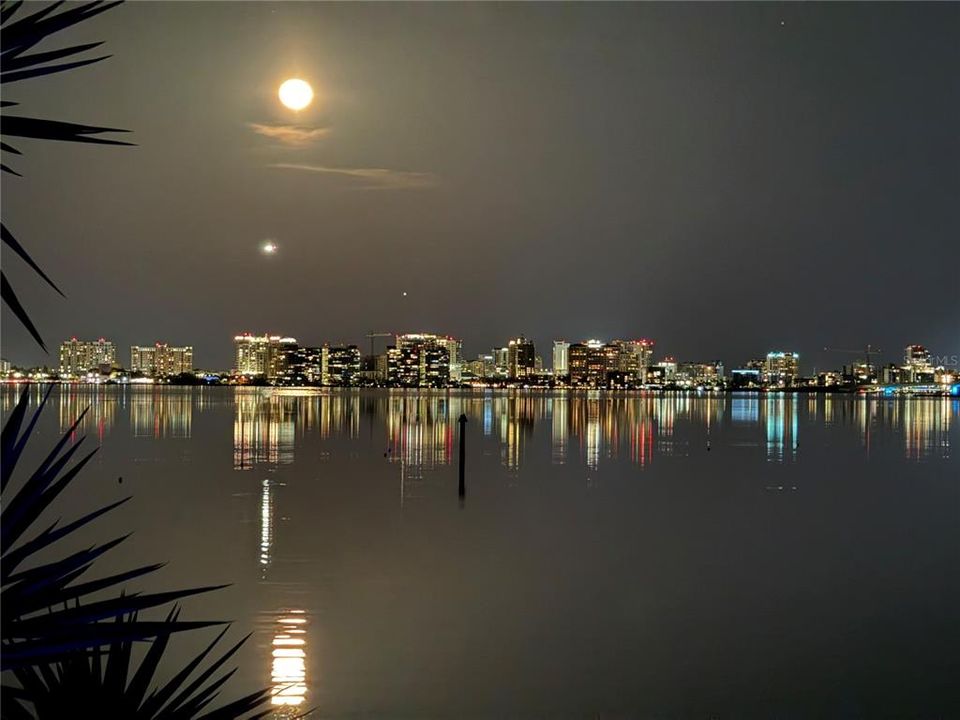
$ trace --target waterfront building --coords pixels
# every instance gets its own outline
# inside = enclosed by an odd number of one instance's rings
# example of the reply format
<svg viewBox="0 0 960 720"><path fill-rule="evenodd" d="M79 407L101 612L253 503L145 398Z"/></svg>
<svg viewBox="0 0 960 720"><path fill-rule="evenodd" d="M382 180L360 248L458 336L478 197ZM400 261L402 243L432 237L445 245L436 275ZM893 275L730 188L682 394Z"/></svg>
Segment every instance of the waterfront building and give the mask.
<svg viewBox="0 0 960 720"><path fill-rule="evenodd" d="M834 371L825 371L817 374L816 381L816 385L819 387L833 387L841 385L843 382L843 377L841 373Z"/></svg>
<svg viewBox="0 0 960 720"><path fill-rule="evenodd" d="M151 346L131 346L131 355L130 370L134 373L139 373L146 377L161 378L193 373L193 346L176 347L164 343L158 342Z"/></svg>
<svg viewBox="0 0 960 720"><path fill-rule="evenodd" d="M584 342L571 344L568 350L568 364L570 383L574 385L597 387L605 384L608 365L607 346L599 340L589 340Z"/></svg>
<svg viewBox="0 0 960 720"><path fill-rule="evenodd" d="M387 350L388 374L388 381L391 386L412 388L419 386L420 378L419 369L420 365L419 356L419 347L402 347L390 346Z"/></svg>
<svg viewBox="0 0 960 720"><path fill-rule="evenodd" d="M361 376L361 357L359 348L355 345L348 345L332 346L324 345L321 349L320 363L321 367L321 380L323 385L328 386L343 387L355 385Z"/></svg>
<svg viewBox="0 0 960 720"><path fill-rule="evenodd" d="M390 384L402 387L446 387L453 381L458 382L462 374L461 349L461 341L455 338L425 333L410 333L396 336L396 345L388 349L388 377ZM451 361L452 356L458 358L455 370Z"/></svg>
<svg viewBox="0 0 960 720"><path fill-rule="evenodd" d="M495 366L494 375L501 378L505 378L509 376L509 351L507 347L494 347L492 351Z"/></svg>
<svg viewBox="0 0 960 720"><path fill-rule="evenodd" d="M382 354L376 355L374 359L374 379L377 384L383 384L388 382L389 378L389 355L385 352Z"/></svg>
<svg viewBox="0 0 960 720"><path fill-rule="evenodd" d="M60 344L60 374L65 375L82 375L92 370L108 372L116 362L116 351L113 342L100 338L95 341L82 341L74 337Z"/></svg>
<svg viewBox="0 0 960 720"><path fill-rule="evenodd" d="M676 378L678 364L675 358L671 356L668 356L654 366L660 370L659 375L662 379L663 382L670 383L674 382Z"/></svg>
<svg viewBox="0 0 960 720"><path fill-rule="evenodd" d="M783 351L772 351L767 353L766 360L764 365L763 380L766 385L778 387L789 387L794 385L799 376L799 353Z"/></svg>
<svg viewBox="0 0 960 720"><path fill-rule="evenodd" d="M732 389L754 389L762 387L762 370L755 367L744 367L731 370L730 385Z"/></svg>
<svg viewBox="0 0 960 720"><path fill-rule="evenodd" d="M629 382L645 382L647 372L651 366L654 348L654 341L649 339L640 339L636 340L614 340L609 344L607 352L610 363L610 370L618 372Z"/></svg>
<svg viewBox="0 0 960 720"><path fill-rule="evenodd" d="M522 379L534 375L536 367L536 356L534 343L521 335L520 337L510 340L507 347L507 358L508 376L512 379Z"/></svg>
<svg viewBox="0 0 960 720"><path fill-rule="evenodd" d="M905 349L903 370L905 374L901 382L918 383L924 383L935 382L936 370L932 364L929 350L921 345L908 345Z"/></svg>
<svg viewBox="0 0 960 720"><path fill-rule="evenodd" d="M496 367L493 354L480 354L477 359L466 364L466 369L473 378L482 379L495 377Z"/></svg>
<svg viewBox="0 0 960 720"><path fill-rule="evenodd" d="M905 349L905 353L904 364L909 367L927 368L930 367L930 353L923 345L908 345Z"/></svg>
<svg viewBox="0 0 960 720"><path fill-rule="evenodd" d="M322 348L300 346L294 343L287 343L279 347L277 351L278 359L276 365L278 374L274 380L277 384L295 386L313 385L320 384L322 377L321 369L322 357Z"/></svg>
<svg viewBox="0 0 960 720"><path fill-rule="evenodd" d="M691 362L677 363L676 378L678 383L691 386L712 386L719 385L724 379L724 370L722 362L705 363Z"/></svg>
<svg viewBox="0 0 960 720"><path fill-rule="evenodd" d="M553 360L552 362L553 374L555 378L560 378L569 375L568 358L570 343L564 340L556 340L553 344Z"/></svg>
<svg viewBox="0 0 960 720"><path fill-rule="evenodd" d="M253 377L259 376L271 380L277 380L284 375L288 354L297 347L297 340L293 338L267 334L256 336L248 333L235 336L234 340L236 355L236 369L237 374Z"/></svg>

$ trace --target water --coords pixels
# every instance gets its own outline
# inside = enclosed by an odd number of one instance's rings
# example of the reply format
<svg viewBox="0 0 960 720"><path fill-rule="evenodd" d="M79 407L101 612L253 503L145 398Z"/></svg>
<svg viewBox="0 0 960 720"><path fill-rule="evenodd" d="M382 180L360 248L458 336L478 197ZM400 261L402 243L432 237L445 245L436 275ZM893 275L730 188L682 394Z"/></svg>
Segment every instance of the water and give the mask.
<svg viewBox="0 0 960 720"><path fill-rule="evenodd" d="M960 403L946 398L881 399L835 396L541 394L353 391L298 395L258 389L82 388L55 390L30 450L34 462L87 404L92 407L80 429L100 452L60 507L66 517L129 493L135 498L83 540L105 539L134 529L135 535L103 562L103 572L164 559L170 565L138 587L150 589L230 582L231 588L186 602L188 617L236 620L231 636L255 632L240 655L233 693L273 684L290 714L316 706L316 717L656 717L951 717L960 714L955 680L960 674L960 490L957 455ZM467 414L466 499L457 499L457 417ZM200 640L183 637L167 653L181 663ZM4 417L17 399L12 387L1 394Z"/></svg>

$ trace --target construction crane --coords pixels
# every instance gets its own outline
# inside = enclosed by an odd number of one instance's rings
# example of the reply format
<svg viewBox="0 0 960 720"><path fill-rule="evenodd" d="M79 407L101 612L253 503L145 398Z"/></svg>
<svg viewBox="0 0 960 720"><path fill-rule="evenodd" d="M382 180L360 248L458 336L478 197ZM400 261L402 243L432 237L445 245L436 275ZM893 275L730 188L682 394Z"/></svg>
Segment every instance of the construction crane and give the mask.
<svg viewBox="0 0 960 720"><path fill-rule="evenodd" d="M374 332L369 332L366 336L370 342L370 356L374 357L375 353L375 349L374 344L376 338L385 338L394 337L394 333L373 331Z"/></svg>
<svg viewBox="0 0 960 720"><path fill-rule="evenodd" d="M871 361L871 356L880 354L882 350L878 348L873 348L872 344L867 344L864 349L859 350L838 348L824 347L824 351L828 352L845 353L859 355L864 358L865 365L864 369L867 374L867 379L871 375L871 368L873 367ZM876 367L872 372L876 374Z"/></svg>

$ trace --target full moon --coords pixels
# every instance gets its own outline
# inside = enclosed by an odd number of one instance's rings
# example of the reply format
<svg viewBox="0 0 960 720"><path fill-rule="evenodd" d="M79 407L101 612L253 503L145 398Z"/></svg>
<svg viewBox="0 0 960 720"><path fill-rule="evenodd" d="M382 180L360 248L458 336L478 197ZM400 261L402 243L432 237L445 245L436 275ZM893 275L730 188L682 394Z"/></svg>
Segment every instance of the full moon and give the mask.
<svg viewBox="0 0 960 720"><path fill-rule="evenodd" d="M304 109L311 103L314 95L312 88L306 81L300 79L292 78L283 82L279 88L278 96L282 104L288 108L297 111Z"/></svg>
<svg viewBox="0 0 960 720"><path fill-rule="evenodd" d="M277 252L278 248L276 243L268 240L264 242L261 246L261 252L265 255L273 255Z"/></svg>

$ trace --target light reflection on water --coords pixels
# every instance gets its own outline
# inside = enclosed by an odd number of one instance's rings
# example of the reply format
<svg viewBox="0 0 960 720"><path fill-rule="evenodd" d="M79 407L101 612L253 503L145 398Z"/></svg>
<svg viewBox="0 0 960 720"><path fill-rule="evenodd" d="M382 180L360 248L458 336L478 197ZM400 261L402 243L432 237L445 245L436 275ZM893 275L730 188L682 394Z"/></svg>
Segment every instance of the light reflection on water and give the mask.
<svg viewBox="0 0 960 720"><path fill-rule="evenodd" d="M331 664L320 674L321 630L337 637L336 626L325 626L327 606L339 607L339 620L358 634L382 632L402 646L406 617L417 617L420 588L405 575L468 604L474 594L484 597L483 613L496 611L499 593L483 596L483 588L460 587L459 557L450 571L430 535L443 535L446 515L427 516L431 500L447 492L456 474L459 415L467 415L471 469L485 457L503 472L497 479L511 493L540 480L549 496L554 477L578 478L584 487L603 489L601 477L637 484L682 461L696 461L692 475L706 471L705 459L782 474L758 490L785 490L766 496L802 503L804 481L838 459L857 472L894 460L905 465L936 467L952 459L960 402L946 398L877 398L790 394L671 395L568 393L323 392L298 394L264 389L116 388L71 387L55 391L50 400L61 432L89 405L78 432L109 445L110 436L136 453L143 447L193 447L230 477L229 489L241 509L242 558L260 595L256 618L259 682L269 682L279 718L336 700L328 680L341 658L327 650L321 658ZM617 553L655 545L622 541L633 530L667 546L683 534L671 522L655 534L656 516L646 517L646 524L617 515L617 488L605 516L620 535L575 516L566 552L571 555L583 543L587 559L540 582L583 576L606 589L592 596L590 583L565 588L568 597L585 599L559 618L592 644L595 626L584 608L625 592L624 606L641 606L656 583L641 582L641 590L612 579L645 567L642 556L620 568ZM480 551L501 532L519 543L498 554L483 580L495 585L499 562L518 574L511 582L536 598L535 578L528 587L517 577L546 573L539 563L524 564L538 548L541 530L531 523L531 536L518 535L515 527L481 526L475 539L459 548L482 569L489 559ZM336 493L311 495L319 487L350 488L375 471L389 477L390 486L366 486L363 495L417 520L397 535L337 516L339 511L359 512ZM346 558L334 585L360 601L356 619L338 605L337 595L316 579L318 558ZM777 523L782 507L763 506L748 517L745 547L779 544L751 526ZM681 583L669 566L683 567L685 547L666 560L660 585L668 589L662 606L669 606ZM808 574L819 579L833 560L825 549L797 543L797 558L823 558ZM460 633L491 654L496 651L433 605L455 646ZM363 554L366 532L387 536L379 550L385 569ZM658 500L681 515L675 522L710 527L715 509L710 505L695 523L682 516L685 506ZM380 628L378 611L395 603L403 612ZM699 577L711 568L734 561L704 552L710 563L696 569ZM0 394L4 414L16 403L17 392L9 388ZM755 561L768 576L791 561L774 557L769 565ZM726 591L719 580L710 586L718 604ZM354 677L343 670L337 688L351 687ZM550 538L559 546L568 540L562 527ZM710 478L735 484L737 473ZM211 505L204 512L226 514L222 505ZM549 664L548 651L531 659ZM437 658L424 651L422 666ZM375 515L388 528L391 516ZM659 496L642 498L654 508ZM322 535L328 546L310 545ZM407 546L389 547L399 537ZM730 514L741 508L722 506Z"/></svg>
<svg viewBox="0 0 960 720"><path fill-rule="evenodd" d="M958 414L958 401L950 398L879 398L864 396L765 394L694 395L613 395L602 393L487 393L483 394L326 392L300 395L263 389L119 388L97 386L67 386L54 394L61 431L66 431L85 408L89 408L78 429L102 442L112 430L121 412L129 417L129 432L133 438L190 439L194 414L205 411L218 395L230 394L234 410L234 469L246 471L260 464L281 465L293 463L297 438L307 435L359 437L362 417L386 427L389 459L408 468L430 469L452 463L456 420L462 412L481 427L484 436L498 438L503 467L520 470L526 450L542 421L550 422L551 461L559 466L568 462L573 448L587 469L624 455L643 468L657 456L689 452L688 439L674 439L675 426L701 427L714 442L726 427L758 428L768 461L780 463L797 459L800 426L855 427L867 457L878 426L893 429L901 438L904 457L909 460L950 457L950 432ZM2 394L2 412L8 412L17 399L17 388L7 387ZM36 386L29 391L39 400L43 390Z"/></svg>
<svg viewBox="0 0 960 720"><path fill-rule="evenodd" d="M294 716L302 712L304 708L299 708L306 700L308 688L307 679L308 619L304 609L291 609L278 612L275 620L271 654L271 680L273 692L271 703L285 709L294 709L295 712L285 713L280 711L274 714L278 717Z"/></svg>

